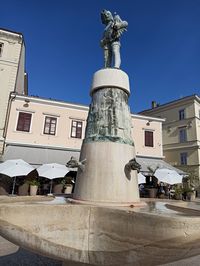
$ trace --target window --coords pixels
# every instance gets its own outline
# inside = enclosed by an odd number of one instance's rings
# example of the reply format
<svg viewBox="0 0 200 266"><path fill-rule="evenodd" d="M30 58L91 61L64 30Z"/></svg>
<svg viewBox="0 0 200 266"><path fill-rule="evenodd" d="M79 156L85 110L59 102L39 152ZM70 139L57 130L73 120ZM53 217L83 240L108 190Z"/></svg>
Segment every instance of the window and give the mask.
<svg viewBox="0 0 200 266"><path fill-rule="evenodd" d="M151 131L145 131L145 146L149 147L153 147L153 132Z"/></svg>
<svg viewBox="0 0 200 266"><path fill-rule="evenodd" d="M181 128L179 131L179 139L180 143L188 141L187 140L187 135L186 128Z"/></svg>
<svg viewBox="0 0 200 266"><path fill-rule="evenodd" d="M182 109L180 110L179 111L179 120L181 120L185 119L185 111L186 110Z"/></svg>
<svg viewBox="0 0 200 266"><path fill-rule="evenodd" d="M71 137L74 138L80 138L81 140L82 134L82 123L83 122L79 121L72 120L71 133Z"/></svg>
<svg viewBox="0 0 200 266"><path fill-rule="evenodd" d="M181 165L187 165L187 154L185 151L184 153L180 153L180 161Z"/></svg>
<svg viewBox="0 0 200 266"><path fill-rule="evenodd" d="M19 112L18 120L17 125L17 129L15 130L20 131L29 132L30 130L30 126L31 122L32 114L28 113Z"/></svg>
<svg viewBox="0 0 200 266"><path fill-rule="evenodd" d="M1 43L0 44L0 56L2 56L3 50L3 45L5 44Z"/></svg>
<svg viewBox="0 0 200 266"><path fill-rule="evenodd" d="M54 135L56 134L56 130L57 118L46 116L45 119L44 132L42 133L50 135Z"/></svg>

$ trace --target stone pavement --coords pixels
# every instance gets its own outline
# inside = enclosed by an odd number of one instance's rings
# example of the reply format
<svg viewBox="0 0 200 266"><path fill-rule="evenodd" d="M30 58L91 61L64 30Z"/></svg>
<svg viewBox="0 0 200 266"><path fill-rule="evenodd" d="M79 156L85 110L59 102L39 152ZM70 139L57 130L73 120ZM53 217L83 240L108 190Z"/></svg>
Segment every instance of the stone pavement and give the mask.
<svg viewBox="0 0 200 266"><path fill-rule="evenodd" d="M61 266L62 264L61 262L42 256L23 249L13 244L1 237L0 238L0 266Z"/></svg>
<svg viewBox="0 0 200 266"><path fill-rule="evenodd" d="M2 237L0 235L0 266L62 266L62 262L43 256L21 248L13 244ZM67 262L66 261L65 266L87 266L86 264L71 262Z"/></svg>

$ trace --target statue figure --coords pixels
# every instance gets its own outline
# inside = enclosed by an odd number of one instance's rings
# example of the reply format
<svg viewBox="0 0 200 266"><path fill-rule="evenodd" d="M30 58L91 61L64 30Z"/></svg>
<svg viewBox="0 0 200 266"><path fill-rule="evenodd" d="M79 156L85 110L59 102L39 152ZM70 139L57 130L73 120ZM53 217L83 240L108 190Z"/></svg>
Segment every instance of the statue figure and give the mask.
<svg viewBox="0 0 200 266"><path fill-rule="evenodd" d="M108 68L112 67L112 60L113 62L113 67L116 68L120 68L121 61L120 54L120 38L123 32L127 30L128 23L126 21L122 21L120 17L120 16L115 13L113 18L111 11L103 10L101 13L101 17L102 23L106 26L104 30L103 37L101 40L101 46L104 50L104 68Z"/></svg>

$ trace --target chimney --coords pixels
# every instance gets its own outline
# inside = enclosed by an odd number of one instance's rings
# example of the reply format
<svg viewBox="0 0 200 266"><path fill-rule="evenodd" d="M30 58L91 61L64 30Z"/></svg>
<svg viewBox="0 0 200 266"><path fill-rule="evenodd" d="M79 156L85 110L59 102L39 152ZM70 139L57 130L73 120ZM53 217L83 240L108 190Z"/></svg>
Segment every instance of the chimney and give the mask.
<svg viewBox="0 0 200 266"><path fill-rule="evenodd" d="M152 109L156 108L157 106L157 105L156 101L152 101L151 104Z"/></svg>

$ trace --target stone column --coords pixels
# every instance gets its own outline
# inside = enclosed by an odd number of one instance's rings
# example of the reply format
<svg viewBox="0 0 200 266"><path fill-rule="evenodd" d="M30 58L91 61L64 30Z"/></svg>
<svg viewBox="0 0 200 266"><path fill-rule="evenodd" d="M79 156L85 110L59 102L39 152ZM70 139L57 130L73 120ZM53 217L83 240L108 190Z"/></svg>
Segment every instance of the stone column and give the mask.
<svg viewBox="0 0 200 266"><path fill-rule="evenodd" d="M90 95L91 93L92 100L87 120L87 124L85 136L81 150L80 161L86 159L86 163L84 169L79 168L76 183L73 201L86 204L107 205L127 206L132 204L135 205L140 205L137 176L137 171L135 170L127 174L125 170L125 166L129 161L135 157L135 150L131 132L131 117L128 102L130 92L129 85L129 79L126 73L118 69L108 68L97 71L94 75Z"/></svg>

